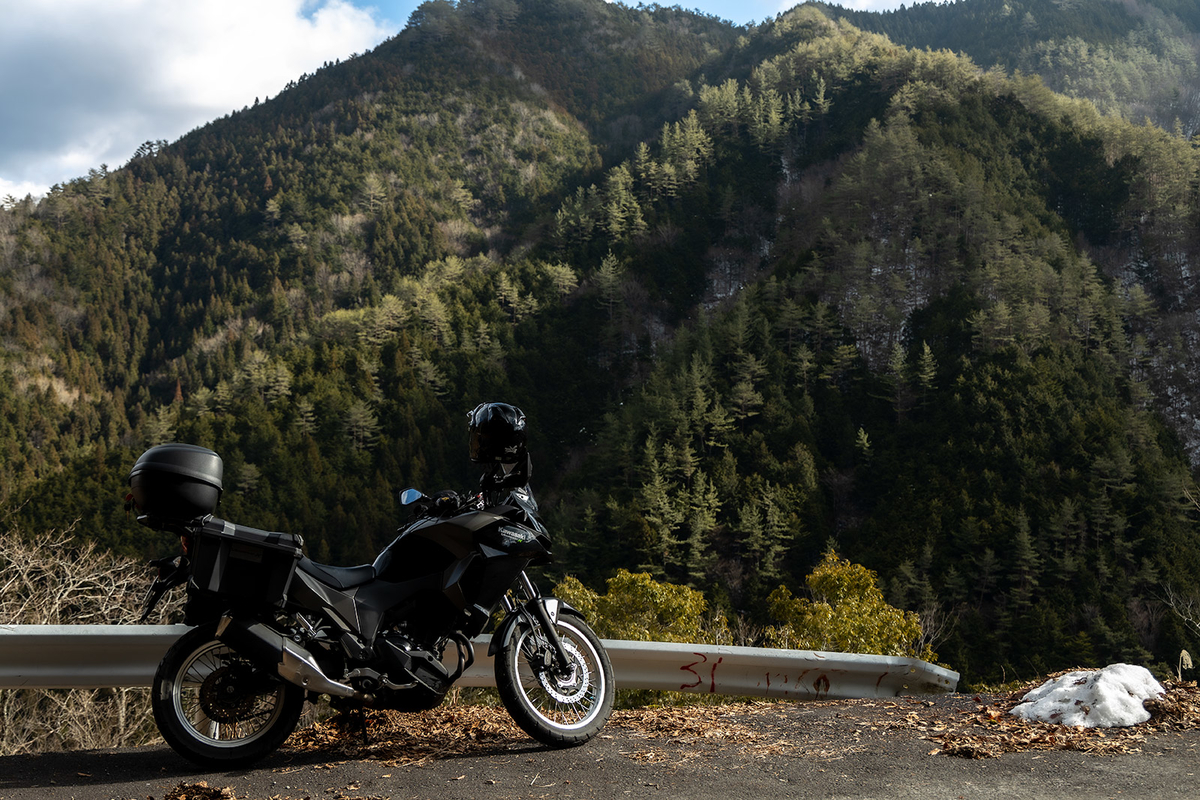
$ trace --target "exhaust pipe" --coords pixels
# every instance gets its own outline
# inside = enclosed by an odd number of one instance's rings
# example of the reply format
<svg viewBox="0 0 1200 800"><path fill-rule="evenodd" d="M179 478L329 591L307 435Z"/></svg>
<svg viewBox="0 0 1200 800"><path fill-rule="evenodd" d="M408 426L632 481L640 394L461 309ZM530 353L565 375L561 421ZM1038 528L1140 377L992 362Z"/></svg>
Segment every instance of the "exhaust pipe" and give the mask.
<svg viewBox="0 0 1200 800"><path fill-rule="evenodd" d="M373 696L362 692L349 685L332 680L322 671L312 654L304 648L263 623L235 619L225 615L219 622L216 635L218 639L240 653L260 663L274 664L279 676L290 683L310 691L369 702L373 700Z"/></svg>

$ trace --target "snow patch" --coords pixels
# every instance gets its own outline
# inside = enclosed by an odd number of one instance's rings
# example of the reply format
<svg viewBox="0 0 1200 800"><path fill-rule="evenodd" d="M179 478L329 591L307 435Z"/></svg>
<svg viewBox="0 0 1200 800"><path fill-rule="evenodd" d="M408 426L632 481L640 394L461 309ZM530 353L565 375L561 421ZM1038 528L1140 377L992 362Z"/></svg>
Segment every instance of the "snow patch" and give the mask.
<svg viewBox="0 0 1200 800"><path fill-rule="evenodd" d="M1080 727L1123 727L1135 725L1149 720L1151 716L1142 702L1165 694L1165 690L1144 667L1116 663L1100 670L1071 672L1049 681L1027 693L1024 699L1009 713L1026 720Z"/></svg>

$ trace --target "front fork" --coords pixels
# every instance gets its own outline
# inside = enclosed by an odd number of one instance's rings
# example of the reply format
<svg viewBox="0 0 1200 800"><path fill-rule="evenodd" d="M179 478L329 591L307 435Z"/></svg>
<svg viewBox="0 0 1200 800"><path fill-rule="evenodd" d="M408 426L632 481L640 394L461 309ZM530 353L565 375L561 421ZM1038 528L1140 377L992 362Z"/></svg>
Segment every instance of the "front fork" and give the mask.
<svg viewBox="0 0 1200 800"><path fill-rule="evenodd" d="M557 617L559 601L554 598L543 598L537 587L523 570L520 575L520 586L525 596L525 601L519 604L506 594L501 600L508 614L519 614L526 618L531 626L536 622L544 631L559 672L565 673L571 668L571 661L554 626Z"/></svg>

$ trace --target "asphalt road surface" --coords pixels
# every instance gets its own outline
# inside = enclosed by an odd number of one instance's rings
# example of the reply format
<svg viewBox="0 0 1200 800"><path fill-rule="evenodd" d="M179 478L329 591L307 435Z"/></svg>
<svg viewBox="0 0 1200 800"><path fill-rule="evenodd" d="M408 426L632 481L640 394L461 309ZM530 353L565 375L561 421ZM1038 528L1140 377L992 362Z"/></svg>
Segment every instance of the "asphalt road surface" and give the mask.
<svg viewBox="0 0 1200 800"><path fill-rule="evenodd" d="M1200 731L1157 728L1148 732L1092 734L1071 745L1101 752L1053 749L1022 750L1021 741L1067 742L1045 728L1015 727L977 698L954 696L937 700L905 699L812 704L768 704L618 712L600 737L579 748L555 751L541 747L508 724L501 710L442 709L401 722L374 723L367 739L332 726L296 740L252 769L229 772L199 771L164 747L0 757L0 799L9 800L76 798L80 800L203 800L220 796L252 799L377 800L384 798L609 798L641 797L737 800L772 797L868 798L1155 798L1200 796ZM996 748L1019 750L984 759L946 755L955 750L975 755Z"/></svg>

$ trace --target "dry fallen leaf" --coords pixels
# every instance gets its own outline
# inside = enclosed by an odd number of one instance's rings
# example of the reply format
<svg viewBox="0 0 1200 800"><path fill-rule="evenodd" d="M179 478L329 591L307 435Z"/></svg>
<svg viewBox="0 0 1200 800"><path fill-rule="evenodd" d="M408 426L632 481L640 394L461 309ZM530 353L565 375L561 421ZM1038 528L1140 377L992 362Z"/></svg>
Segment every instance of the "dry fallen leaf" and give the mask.
<svg viewBox="0 0 1200 800"><path fill-rule="evenodd" d="M1110 754L1139 752L1148 734L1200 728L1200 691L1195 683L1164 682L1166 696L1144 703L1152 716L1148 722L1135 726L1105 729L1076 727L1022 720L1008 713L1028 692L1042 682L1033 682L1003 699L987 705L976 695L976 711L960 712L944 720L946 724L924 738L943 744L941 748L929 753L971 758L995 758L1006 752L1034 750L1070 750L1101 754ZM894 726L922 730L920 726L906 720Z"/></svg>
<svg viewBox="0 0 1200 800"><path fill-rule="evenodd" d="M645 708L615 711L602 738L632 740L621 755L632 760L674 767L686 760L708 758L733 746L749 758L787 756L831 760L869 748L873 738L905 730L939 745L928 753L971 758L992 758L1022 750L1070 750L1106 754L1138 751L1149 734L1200 729L1200 692L1195 683L1166 682L1167 695L1145 704L1153 716L1149 722L1130 728L1099 730L1026 722L1007 713L1039 681L1001 698L967 697L968 710L951 698L937 702L908 698L899 701L825 701L804 704L758 701L713 705ZM313 768L326 769L350 759L370 759L391 767L426 763L456 757L498 754L529 747L533 743L499 706L448 705L420 713L372 711L339 715L295 733L288 744L295 748L320 751L329 760ZM637 739L687 747L668 750L636 745ZM207 800L221 795L181 795L167 800ZM780 722L788 738L780 738Z"/></svg>
<svg viewBox="0 0 1200 800"><path fill-rule="evenodd" d="M166 794L163 800L233 800L236 796L233 789L228 787L219 788L211 787L204 780L193 784L181 783Z"/></svg>

